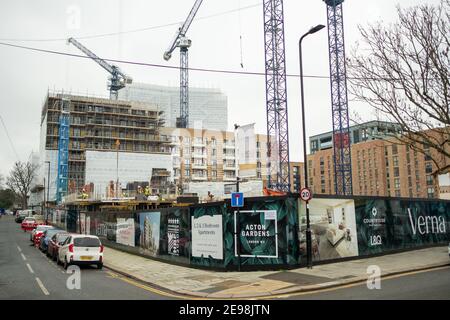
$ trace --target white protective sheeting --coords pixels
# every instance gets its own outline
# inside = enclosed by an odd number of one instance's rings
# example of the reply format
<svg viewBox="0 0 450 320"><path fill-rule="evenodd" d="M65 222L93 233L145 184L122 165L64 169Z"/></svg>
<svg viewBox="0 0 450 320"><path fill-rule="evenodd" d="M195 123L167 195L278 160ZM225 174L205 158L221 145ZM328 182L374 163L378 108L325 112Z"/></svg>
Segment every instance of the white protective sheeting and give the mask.
<svg viewBox="0 0 450 320"><path fill-rule="evenodd" d="M173 181L173 168L171 155L119 152L119 158L118 175L120 186L125 187L127 183L137 181L150 181L153 168L158 168L165 169L171 173L169 180ZM86 169L85 180L86 184L90 183L94 183L95 193L98 195L104 195L106 192L106 188L110 181L116 181L117 153L112 152L86 151Z"/></svg>

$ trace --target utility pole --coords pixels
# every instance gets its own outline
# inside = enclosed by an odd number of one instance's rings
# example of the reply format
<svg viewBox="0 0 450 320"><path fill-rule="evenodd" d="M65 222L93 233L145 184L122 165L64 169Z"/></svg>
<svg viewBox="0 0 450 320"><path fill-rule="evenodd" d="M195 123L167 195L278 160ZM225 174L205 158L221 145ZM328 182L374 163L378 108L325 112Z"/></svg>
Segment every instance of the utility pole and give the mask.
<svg viewBox="0 0 450 320"><path fill-rule="evenodd" d="M120 197L119 196L118 190L119 186L119 177L118 173L119 165L119 152L120 142L117 138L116 143L116 198Z"/></svg>
<svg viewBox="0 0 450 320"><path fill-rule="evenodd" d="M49 191L50 175L50 161L46 161L44 162L48 164L47 182L47 195L45 204L46 210L46 214L48 218L48 209L49 195ZM45 179L44 181L44 186L45 184ZM45 199L45 194L44 197Z"/></svg>

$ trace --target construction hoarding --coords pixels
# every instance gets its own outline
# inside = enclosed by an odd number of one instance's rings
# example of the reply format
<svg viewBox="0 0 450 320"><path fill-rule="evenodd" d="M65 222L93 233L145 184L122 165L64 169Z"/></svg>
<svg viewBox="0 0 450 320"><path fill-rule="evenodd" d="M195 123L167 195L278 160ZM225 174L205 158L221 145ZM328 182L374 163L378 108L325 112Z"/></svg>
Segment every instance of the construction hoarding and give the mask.
<svg viewBox="0 0 450 320"><path fill-rule="evenodd" d="M306 216L305 205L297 195L246 198L239 214L229 200L183 207L162 208L144 211L77 211L70 207L67 211L67 227L98 235L106 245L136 254L183 265L225 270L246 270L299 267L306 265ZM337 261L341 259L364 257L434 245L447 244L450 240L450 201L416 199L360 197L333 197L317 196L309 202L312 237L312 261Z"/></svg>

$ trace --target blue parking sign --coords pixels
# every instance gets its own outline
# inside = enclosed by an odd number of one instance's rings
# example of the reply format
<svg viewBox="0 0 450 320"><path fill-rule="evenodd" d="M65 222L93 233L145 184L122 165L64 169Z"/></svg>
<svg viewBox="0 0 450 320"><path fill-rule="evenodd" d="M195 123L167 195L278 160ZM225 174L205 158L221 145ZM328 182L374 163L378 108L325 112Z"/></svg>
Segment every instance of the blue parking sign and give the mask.
<svg viewBox="0 0 450 320"><path fill-rule="evenodd" d="M244 205L244 196L242 192L235 192L231 194L231 206L234 207L243 207Z"/></svg>

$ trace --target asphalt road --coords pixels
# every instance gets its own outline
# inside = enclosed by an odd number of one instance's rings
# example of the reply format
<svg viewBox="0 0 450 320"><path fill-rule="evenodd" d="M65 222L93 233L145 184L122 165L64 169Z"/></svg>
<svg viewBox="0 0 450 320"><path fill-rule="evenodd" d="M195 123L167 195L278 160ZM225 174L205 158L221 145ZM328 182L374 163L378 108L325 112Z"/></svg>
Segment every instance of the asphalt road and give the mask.
<svg viewBox="0 0 450 320"><path fill-rule="evenodd" d="M98 270L94 267L81 267L81 274L80 289L68 289L67 282L72 275L52 261L31 244L28 233L23 232L20 228L20 224L15 223L13 217L7 217L3 216L0 220L0 300L17 299L107 300L112 299L137 300L151 300L172 299L176 297L147 286L119 275L105 268ZM376 300L381 299L450 299L450 266L439 269L416 273L401 275L381 280L381 290L369 290L365 283L336 288L328 289L312 293L305 293L296 295L272 297L268 298L296 300L303 299L307 300L362 299Z"/></svg>
<svg viewBox="0 0 450 320"><path fill-rule="evenodd" d="M282 299L293 299L298 300L302 299L309 300L333 300L338 299L349 300L353 300L357 299L362 300L407 300L411 299L424 300L433 300L450 299L450 267L443 267L443 268L394 276L381 279L381 288L368 290L366 283L344 287L320 291L319 292L287 297L282 297Z"/></svg>
<svg viewBox="0 0 450 320"><path fill-rule="evenodd" d="M0 300L11 299L54 299L101 300L116 299L137 300L148 299L152 300L161 299L171 299L171 297L157 294L138 285L131 284L129 280L112 272L105 268L98 270L94 267L81 267L80 289L68 289L67 284L70 275L63 268L47 258L43 253L32 245L29 239L30 235L22 231L19 224L14 222L13 217L2 216L0 220ZM74 282L69 280L69 284L73 287Z"/></svg>

